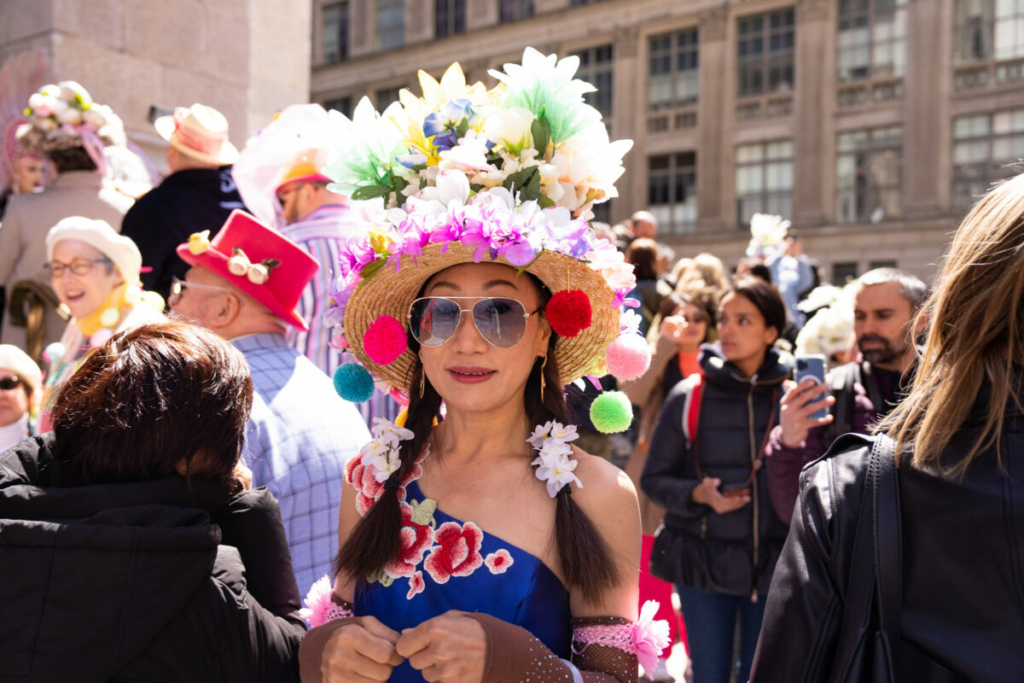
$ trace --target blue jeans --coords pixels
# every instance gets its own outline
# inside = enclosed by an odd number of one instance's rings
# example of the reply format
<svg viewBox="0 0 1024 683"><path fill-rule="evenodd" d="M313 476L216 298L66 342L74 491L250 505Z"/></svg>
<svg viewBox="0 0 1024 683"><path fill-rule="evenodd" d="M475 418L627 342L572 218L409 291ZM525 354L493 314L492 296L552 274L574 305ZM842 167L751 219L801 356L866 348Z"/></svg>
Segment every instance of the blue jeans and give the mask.
<svg viewBox="0 0 1024 683"><path fill-rule="evenodd" d="M756 604L747 597L711 593L677 584L676 589L680 598L682 614L686 628L693 671L693 683L729 683L734 664L738 667L737 680L741 683L747 682L763 619L765 604L763 595ZM740 620L740 645L737 662L733 647L737 616Z"/></svg>

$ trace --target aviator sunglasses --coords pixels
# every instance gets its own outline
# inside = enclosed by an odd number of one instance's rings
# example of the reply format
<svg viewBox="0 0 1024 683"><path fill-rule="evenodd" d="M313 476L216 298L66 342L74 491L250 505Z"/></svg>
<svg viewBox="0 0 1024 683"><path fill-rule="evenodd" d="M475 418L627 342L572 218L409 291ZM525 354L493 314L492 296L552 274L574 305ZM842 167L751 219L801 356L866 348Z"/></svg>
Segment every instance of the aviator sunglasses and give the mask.
<svg viewBox="0 0 1024 683"><path fill-rule="evenodd" d="M463 312L470 313L478 331L487 342L495 346L505 348L513 347L523 339L528 320L532 315L539 312L541 307L527 314L523 304L516 299L500 297L425 297L414 300L407 316L413 337L423 346L434 347L442 345L454 335L460 323ZM463 309L458 300L476 300L471 309Z"/></svg>

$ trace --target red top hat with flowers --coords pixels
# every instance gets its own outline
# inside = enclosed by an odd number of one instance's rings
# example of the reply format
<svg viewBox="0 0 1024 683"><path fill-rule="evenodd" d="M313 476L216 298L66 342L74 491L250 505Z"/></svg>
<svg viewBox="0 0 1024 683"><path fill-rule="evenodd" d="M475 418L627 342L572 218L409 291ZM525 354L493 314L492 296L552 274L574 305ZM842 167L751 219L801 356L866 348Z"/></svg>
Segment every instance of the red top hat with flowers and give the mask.
<svg viewBox="0 0 1024 683"><path fill-rule="evenodd" d="M287 323L301 330L308 330L307 324L295 311L302 293L319 269L320 263L294 243L265 225L249 214L236 209L230 215L223 227L211 241L208 230L192 234L187 242L177 246L177 254L190 265L205 267L254 298Z"/></svg>

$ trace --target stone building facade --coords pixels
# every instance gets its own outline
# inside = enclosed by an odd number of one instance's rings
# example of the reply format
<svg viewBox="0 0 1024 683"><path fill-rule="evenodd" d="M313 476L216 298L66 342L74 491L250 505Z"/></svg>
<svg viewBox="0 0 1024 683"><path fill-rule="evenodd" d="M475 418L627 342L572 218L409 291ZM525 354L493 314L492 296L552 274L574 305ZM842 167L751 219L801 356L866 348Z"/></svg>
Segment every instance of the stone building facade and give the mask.
<svg viewBox="0 0 1024 683"><path fill-rule="evenodd" d="M581 55L581 75L602 88L594 104L604 111L613 137L634 139L619 194L600 217L616 222L645 207L661 218L660 238L676 247L677 257L710 251L732 265L742 256L749 234L744 220L755 211L779 213L791 219L804 237L805 252L819 260L823 278L839 282L875 266L896 265L930 278L965 208L989 183L1015 172L1005 166L1024 156L1024 12L1017 3L992 0L312 0L312 56L311 99L348 113L363 95L381 107L396 97L399 87L416 85L418 68L438 77L450 61L460 61L469 79L494 84L486 71L519 58L527 45L548 53Z"/></svg>
<svg viewBox="0 0 1024 683"><path fill-rule="evenodd" d="M215 107L229 119L233 144L241 147L251 132L267 124L276 112L288 104L308 101L310 74L310 0L5 0L0 3L0 60L27 49L42 48L48 53L56 79L79 81L98 101L109 105L123 118L129 136L162 166L166 143L155 133L150 118L161 111L198 102Z"/></svg>

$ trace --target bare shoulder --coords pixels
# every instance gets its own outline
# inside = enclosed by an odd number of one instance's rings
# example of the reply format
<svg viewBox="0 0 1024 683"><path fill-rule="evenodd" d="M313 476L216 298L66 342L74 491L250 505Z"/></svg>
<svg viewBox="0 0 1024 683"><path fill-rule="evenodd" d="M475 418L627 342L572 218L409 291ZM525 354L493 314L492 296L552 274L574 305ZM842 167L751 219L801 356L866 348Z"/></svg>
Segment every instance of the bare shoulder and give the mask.
<svg viewBox="0 0 1024 683"><path fill-rule="evenodd" d="M574 446L574 455L578 463L575 471L583 485L578 494L579 503L587 508L589 500L593 499L601 504L637 502L637 495L635 487L625 472L605 459L588 454ZM572 495L577 496L575 489Z"/></svg>

